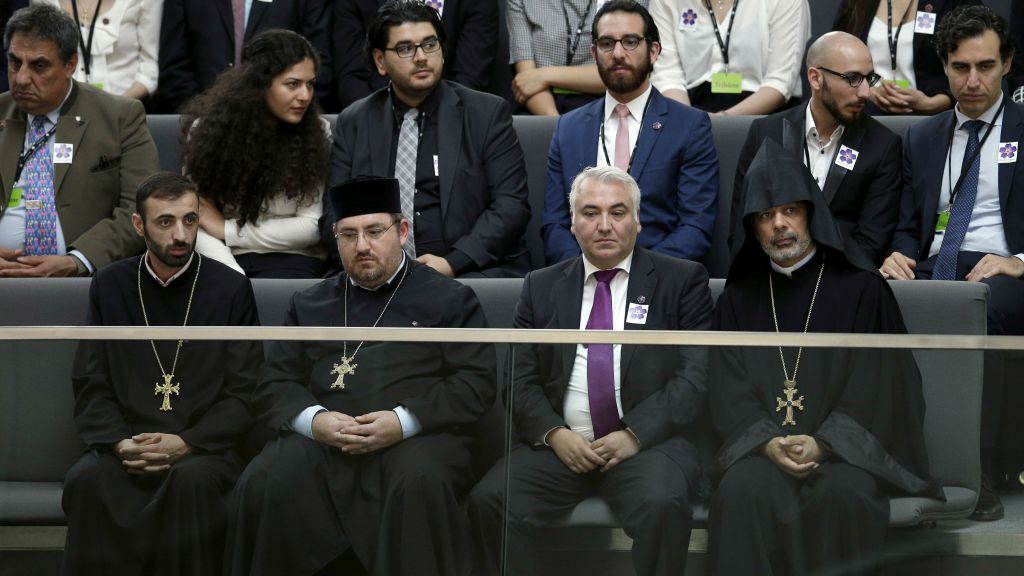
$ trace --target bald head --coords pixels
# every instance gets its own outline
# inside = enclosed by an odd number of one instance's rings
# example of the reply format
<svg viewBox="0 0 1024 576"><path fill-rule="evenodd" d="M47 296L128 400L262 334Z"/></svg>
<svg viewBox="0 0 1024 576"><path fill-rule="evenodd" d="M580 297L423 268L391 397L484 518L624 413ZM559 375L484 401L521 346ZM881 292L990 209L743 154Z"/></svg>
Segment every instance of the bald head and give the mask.
<svg viewBox="0 0 1024 576"><path fill-rule="evenodd" d="M820 36L809 48L807 54L807 67L825 67L836 70L846 70L851 63L858 64L867 59L869 68L873 68L870 53L866 45L857 37L848 33L840 31L833 31Z"/></svg>
<svg viewBox="0 0 1024 576"><path fill-rule="evenodd" d="M871 86L869 78L874 74L874 67L868 47L858 38L848 33L836 31L822 35L809 47L807 55L807 78L812 92L811 107L819 133L830 133L829 127L838 124L848 125L859 120L862 108L869 99ZM853 87L850 83L851 79L859 84Z"/></svg>

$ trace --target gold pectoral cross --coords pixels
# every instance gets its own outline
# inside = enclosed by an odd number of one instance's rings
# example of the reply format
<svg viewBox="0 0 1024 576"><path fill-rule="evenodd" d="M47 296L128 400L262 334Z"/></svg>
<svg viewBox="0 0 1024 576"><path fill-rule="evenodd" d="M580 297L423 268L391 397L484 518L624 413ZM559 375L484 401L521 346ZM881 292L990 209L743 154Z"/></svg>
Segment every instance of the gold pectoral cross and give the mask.
<svg viewBox="0 0 1024 576"><path fill-rule="evenodd" d="M345 389L344 377L349 374L354 374L357 364L352 364L352 359L346 356L342 356L340 364L334 364L331 374L337 374L337 378L331 386L332 389Z"/></svg>
<svg viewBox="0 0 1024 576"><path fill-rule="evenodd" d="M794 407L803 412L804 408L802 403L805 397L801 395L798 399L794 400L794 397L798 392L795 386L795 381L791 380L786 380L784 384L785 388L784 392L785 396L785 400L776 396L777 404L776 412L781 411L784 407L786 410L786 415L784 420L782 426L790 425L795 426L796 422L794 418Z"/></svg>
<svg viewBox="0 0 1024 576"><path fill-rule="evenodd" d="M171 394L180 395L180 383L174 384L170 383L175 376L172 374L163 374L164 384L156 383L154 395L158 395L163 394L163 399L159 411L171 411L170 396Z"/></svg>

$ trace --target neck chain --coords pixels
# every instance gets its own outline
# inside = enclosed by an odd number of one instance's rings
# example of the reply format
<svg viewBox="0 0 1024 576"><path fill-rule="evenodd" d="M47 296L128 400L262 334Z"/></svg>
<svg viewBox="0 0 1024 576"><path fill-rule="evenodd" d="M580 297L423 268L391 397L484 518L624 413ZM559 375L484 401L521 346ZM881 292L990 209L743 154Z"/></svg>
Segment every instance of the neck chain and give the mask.
<svg viewBox="0 0 1024 576"><path fill-rule="evenodd" d="M784 377L784 393L787 399L777 398L776 413L786 408L786 415L782 425L796 425L793 408L804 411L803 403L804 396L794 399L798 392L796 388L796 379L802 353L802 345L799 349L792 377L789 376L782 347L778 346ZM824 255L822 254L823 260L820 267L807 315L803 333L807 333L816 298L825 266ZM777 318L772 275L769 269L769 283L772 312L776 333L780 332Z"/></svg>
<svg viewBox="0 0 1024 576"><path fill-rule="evenodd" d="M180 395L180 383L172 383L183 340L179 339L177 343L176 349L170 372L165 371L163 364L155 346L155 342L150 340L151 346L163 379L163 383L155 383L154 395L164 395L159 411L171 411L170 395ZM140 261L137 274L137 285L140 304L146 327L150 326L142 292L141 280L143 264L149 253L143 255ZM183 325L186 327L201 267L202 256L197 252L197 266L186 309Z"/></svg>
<svg viewBox="0 0 1024 576"><path fill-rule="evenodd" d="M345 389L344 379L346 375L353 374L358 365L353 363L356 356L365 342L361 340L351 356L347 356L347 340L343 344L343 354L339 363L334 363L330 375L338 375L335 381L331 386L332 389ZM407 262L397 285L385 304L383 309L371 328L375 329L398 292L408 272L409 265ZM344 303L344 327L348 328L347 317L348 295L348 290L351 279L345 278Z"/></svg>

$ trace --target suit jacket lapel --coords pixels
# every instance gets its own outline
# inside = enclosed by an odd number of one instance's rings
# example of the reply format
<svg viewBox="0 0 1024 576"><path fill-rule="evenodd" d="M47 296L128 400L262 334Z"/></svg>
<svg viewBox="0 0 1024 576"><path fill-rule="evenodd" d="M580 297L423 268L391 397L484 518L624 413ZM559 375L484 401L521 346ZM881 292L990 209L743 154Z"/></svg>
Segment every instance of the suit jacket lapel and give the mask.
<svg viewBox="0 0 1024 576"><path fill-rule="evenodd" d="M460 98L452 89L443 82L438 85L437 89L441 91L441 98L438 107L438 163L441 216L444 221L452 194L461 147L464 118L464 108Z"/></svg>
<svg viewBox="0 0 1024 576"><path fill-rule="evenodd" d="M390 153L385 153L380 151L390 151L394 128L394 115L392 97L388 94L384 97L379 99L369 115L368 121L364 127L367 133L368 149L363 152L369 155L373 175L394 175L394 165L389 165Z"/></svg>
<svg viewBox="0 0 1024 576"><path fill-rule="evenodd" d="M1019 114L1018 106L1009 100L1009 95L1003 95L1008 100L1004 111L1000 139L1000 145L1004 142L1018 142L1018 149L1024 142L1024 121ZM1004 223L1009 220L1008 211L1009 196L1017 162L998 164L998 179L1000 207ZM1020 150L1018 150L1018 158L1020 155Z"/></svg>
<svg viewBox="0 0 1024 576"><path fill-rule="evenodd" d="M604 109L604 99L600 98L587 105L583 121L578 124L579 128L575 131L576 141L574 147L578 152L575 161L576 165L574 171L571 164L563 162L563 166L569 169L565 170L567 178L567 186L577 174L587 167L596 165L597 157L597 149L600 145L599 138L601 117Z"/></svg>
<svg viewBox="0 0 1024 576"><path fill-rule="evenodd" d="M639 180L662 131L674 129L667 120L668 106L666 99L657 90L652 88L650 96L650 103L648 107L648 113L645 118L640 119L640 126L631 173L635 179ZM652 129L655 121L661 126L658 130ZM603 115L603 107L604 99L601 99L601 112Z"/></svg>
<svg viewBox="0 0 1024 576"><path fill-rule="evenodd" d="M220 16L223 25L224 25L229 37L232 41L232 46L234 46L234 24L231 0L216 0L214 3L216 9Z"/></svg>
<svg viewBox="0 0 1024 576"><path fill-rule="evenodd" d="M805 114L806 106L800 106L785 114L782 123L782 145L785 150L796 155L802 160L805 158L803 153L806 135L805 120Z"/></svg>
<svg viewBox="0 0 1024 576"><path fill-rule="evenodd" d="M0 122L0 177L2 177L2 189L0 193L4 201L0 206L0 213L5 211L15 182L14 177L17 167L18 159L23 150L26 128L26 122L24 117L12 104L11 114Z"/></svg>
<svg viewBox="0 0 1024 576"><path fill-rule="evenodd" d="M925 151L926 160L922 168L926 178L925 186L924 211L922 215L922 237L927 239L921 246L922 251L930 245L934 235L934 225L935 219L942 195L941 187L947 158L952 139L952 132L956 119L955 113L950 109L946 118L936 126L936 130L931 136L930 144Z"/></svg>
<svg viewBox="0 0 1024 576"><path fill-rule="evenodd" d="M626 309L615 313L626 314L629 306L643 302L651 306L655 305L654 298L657 282L653 263L649 255L641 249L635 249L633 257L627 291ZM620 382L626 382L625 377L637 346L629 345L623 345L621 349L620 362ZM624 330L646 330L647 324L635 324L624 321Z"/></svg>
<svg viewBox="0 0 1024 576"><path fill-rule="evenodd" d="M844 179L851 170L838 166L833 159L830 163L823 190L823 192L826 202L830 204L836 195ZM846 127L842 138L840 142L840 147L845 146L859 152L865 131L864 122L857 122L856 124Z"/></svg>
<svg viewBox="0 0 1024 576"><path fill-rule="evenodd" d="M582 302L582 293L584 282L584 270L583 261L581 256L565 269L562 277L554 284L552 293L563 297L560 304L555 306L556 310L556 328L563 329L575 330L580 328L580 318ZM571 375L577 347L570 345L559 346L561 353L562 373L565 379L566 386Z"/></svg>
<svg viewBox="0 0 1024 576"><path fill-rule="evenodd" d="M72 163L53 163L54 177L54 192L55 198L60 198L63 181L71 167L75 157L81 150L80 144L90 122L87 116L82 116L77 104L77 98L80 90L76 83L64 105L62 107L53 141L54 145L59 143L72 145ZM86 171L92 167L85 167Z"/></svg>
<svg viewBox="0 0 1024 576"><path fill-rule="evenodd" d="M272 3L254 0L251 7L249 17L245 24L244 33L245 40L248 41L255 33L259 28L260 22Z"/></svg>

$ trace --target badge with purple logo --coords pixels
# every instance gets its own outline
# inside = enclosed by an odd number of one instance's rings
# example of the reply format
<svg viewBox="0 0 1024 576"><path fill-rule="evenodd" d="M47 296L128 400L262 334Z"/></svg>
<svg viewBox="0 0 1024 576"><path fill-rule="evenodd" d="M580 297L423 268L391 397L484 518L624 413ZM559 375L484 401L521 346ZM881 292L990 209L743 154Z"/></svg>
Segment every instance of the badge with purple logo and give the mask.
<svg viewBox="0 0 1024 576"><path fill-rule="evenodd" d="M444 0L424 0L424 3L428 6L432 8L437 12L439 17L443 15Z"/></svg>
<svg viewBox="0 0 1024 576"><path fill-rule="evenodd" d="M694 28L696 24L698 14L693 9L688 9L680 15L680 29L684 30L688 28Z"/></svg>
<svg viewBox="0 0 1024 576"><path fill-rule="evenodd" d="M930 34L928 35L934 34L936 22L936 18L934 14L926 11L918 11L915 21L914 33Z"/></svg>
<svg viewBox="0 0 1024 576"><path fill-rule="evenodd" d="M1015 142L1008 142L1000 143L998 151L999 152L998 163L1016 163L1019 147L1018 142L1014 141Z"/></svg>
<svg viewBox="0 0 1024 576"><path fill-rule="evenodd" d="M63 163L68 164L72 163L73 157L73 144L69 143L55 143L53 146L53 164Z"/></svg>
<svg viewBox="0 0 1024 576"><path fill-rule="evenodd" d="M849 170L853 170L859 155L859 152L842 144L834 162L836 165Z"/></svg>
<svg viewBox="0 0 1024 576"><path fill-rule="evenodd" d="M645 324L648 313L649 306L644 304L628 304L627 311L626 322L633 324Z"/></svg>

